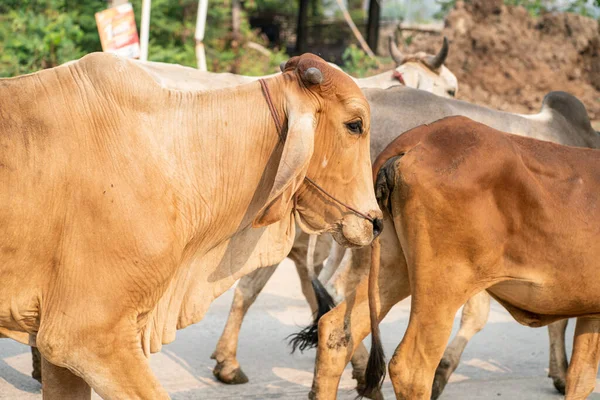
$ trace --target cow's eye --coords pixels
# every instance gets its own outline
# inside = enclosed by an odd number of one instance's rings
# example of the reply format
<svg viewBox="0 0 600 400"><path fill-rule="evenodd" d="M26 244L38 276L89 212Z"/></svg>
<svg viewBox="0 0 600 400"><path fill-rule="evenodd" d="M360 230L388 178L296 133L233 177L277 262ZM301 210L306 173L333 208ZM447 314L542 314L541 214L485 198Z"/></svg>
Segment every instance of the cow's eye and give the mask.
<svg viewBox="0 0 600 400"><path fill-rule="evenodd" d="M350 122L345 124L352 134L362 134L363 132L363 128L362 121L359 120L357 121Z"/></svg>

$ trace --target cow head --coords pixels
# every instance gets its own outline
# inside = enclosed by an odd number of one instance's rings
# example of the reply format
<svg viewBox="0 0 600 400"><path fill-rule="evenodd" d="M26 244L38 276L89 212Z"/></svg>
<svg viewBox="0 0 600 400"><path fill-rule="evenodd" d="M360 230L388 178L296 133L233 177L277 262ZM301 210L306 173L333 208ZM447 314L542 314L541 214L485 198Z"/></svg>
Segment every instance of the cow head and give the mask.
<svg viewBox="0 0 600 400"><path fill-rule="evenodd" d="M393 35L389 37L389 46L390 54L397 66L396 71L400 73L404 81L407 86L427 91L442 97L455 97L458 89L457 78L450 70L443 65L447 57L449 49L448 40L444 37L442 48L436 55L430 55L423 52L419 52L415 54L405 55L398 49Z"/></svg>
<svg viewBox="0 0 600 400"><path fill-rule="evenodd" d="M292 207L296 221L305 232L312 234L330 232L339 243L346 246L357 246L369 244L382 229L381 214L375 201L370 165L370 112L369 105L361 91L351 78L343 72L330 66L322 59L309 53L292 59L282 65L284 110L287 121L287 134L273 189L266 206L260 211L254 222L254 226L263 226L281 219ZM305 180L305 176L315 182L322 190ZM351 210L344 205L354 208L358 213Z"/></svg>

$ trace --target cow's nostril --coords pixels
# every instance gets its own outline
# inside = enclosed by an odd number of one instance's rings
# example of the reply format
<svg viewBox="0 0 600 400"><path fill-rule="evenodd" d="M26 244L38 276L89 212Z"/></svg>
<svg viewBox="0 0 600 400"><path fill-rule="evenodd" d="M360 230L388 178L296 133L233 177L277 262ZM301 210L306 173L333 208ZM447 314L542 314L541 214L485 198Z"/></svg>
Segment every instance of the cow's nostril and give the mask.
<svg viewBox="0 0 600 400"><path fill-rule="evenodd" d="M373 221L373 230L374 238L375 238L380 235L383 229L383 219L379 218L375 218Z"/></svg>

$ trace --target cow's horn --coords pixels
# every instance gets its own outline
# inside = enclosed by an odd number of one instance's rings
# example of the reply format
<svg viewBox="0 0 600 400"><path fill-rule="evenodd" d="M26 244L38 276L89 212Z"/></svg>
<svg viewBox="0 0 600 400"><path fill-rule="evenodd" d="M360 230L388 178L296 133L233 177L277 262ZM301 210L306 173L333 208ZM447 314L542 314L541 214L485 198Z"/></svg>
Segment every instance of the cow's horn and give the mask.
<svg viewBox="0 0 600 400"><path fill-rule="evenodd" d="M389 38L389 51L392 58L396 63L397 67L398 66L402 65L405 61L405 57L404 56L398 48L396 44L394 35L390 35Z"/></svg>
<svg viewBox="0 0 600 400"><path fill-rule="evenodd" d="M321 84L323 80L323 76L321 72L318 68L314 67L310 67L305 71L304 75L304 79L308 82L312 84Z"/></svg>
<svg viewBox="0 0 600 400"><path fill-rule="evenodd" d="M287 61L282 61L284 62L281 62L279 66L281 71L281 72L285 72L285 68L287 63Z"/></svg>
<svg viewBox="0 0 600 400"><path fill-rule="evenodd" d="M441 67L444 63L448 55L449 48L448 39L444 35L443 44L441 49L436 56L427 56L424 61L426 65L430 67L431 69L436 70Z"/></svg>

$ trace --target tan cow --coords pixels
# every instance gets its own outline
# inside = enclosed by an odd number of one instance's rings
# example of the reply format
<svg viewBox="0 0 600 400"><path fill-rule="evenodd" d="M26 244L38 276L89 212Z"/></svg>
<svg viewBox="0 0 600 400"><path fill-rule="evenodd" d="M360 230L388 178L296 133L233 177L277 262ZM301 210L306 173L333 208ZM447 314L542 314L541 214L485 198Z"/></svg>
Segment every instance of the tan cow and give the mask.
<svg viewBox="0 0 600 400"><path fill-rule="evenodd" d="M176 330L200 320L211 301L241 277L257 268L279 262L288 254L294 240L295 222L308 233L329 232L343 245L366 245L377 233L381 217L372 192L369 150L369 104L351 79L312 54L292 58L285 66L284 73L263 82L212 92L184 92L165 89L134 63L110 54L91 54L72 64L20 77L0 80L0 281L0 334L37 346L43 357L44 399L90 398L90 386L104 398L150 399L169 398L149 368L146 357L174 339ZM278 116L286 130L276 131L273 117Z"/></svg>
<svg viewBox="0 0 600 400"><path fill-rule="evenodd" d="M363 279L354 294L320 321L318 358L312 395L315 399L334 399L337 392L338 368L334 364L344 364L371 328L365 303L369 291L373 320L380 321L393 305L412 293L410 322L404 338L389 365L390 375L398 398L429 399L434 375L448 339L456 311L471 296L485 290L503 305L517 321L529 326L540 326L569 317L578 317L573 355L567 378L567 399L584 399L594 388L600 354L600 283L595 274L600 254L597 196L600 188L600 154L598 150L574 148L503 133L463 117L450 117L405 133L392 143L375 161L374 170L377 174L376 193L389 224L396 228L381 238L381 247L398 251L382 251L381 269L374 262L369 279ZM367 371L367 391L378 387L383 371L377 329L375 324L373 350ZM361 263L370 263L370 250L357 250ZM344 341L341 350L334 344Z"/></svg>
<svg viewBox="0 0 600 400"><path fill-rule="evenodd" d="M405 84L434 91L444 97L452 97L457 91L456 77L442 64L448 54L448 43L445 38L442 48L437 55L429 55L422 52L412 55L404 55L398 49L392 36L389 39L390 53L396 61L398 66L396 70L384 72L374 76L362 79L352 78L362 88L385 88L399 84L401 78ZM235 357L240 326L244 315L260 291L274 271L276 267L269 267L264 270L260 270L241 280L236 289L236 294L226 328L212 356L218 361L214 371L218 379L227 383L242 383L248 381ZM137 65L149 72L156 82L165 88L184 91L211 90L254 82L261 78L226 73L210 73L179 65L156 62L132 61ZM303 292L313 310L317 310L318 304L314 293L306 263L306 248L308 244L308 235L299 235L289 256L294 260L301 282ZM329 254L331 239L328 235L321 235L317 243L317 253L315 257L316 269L318 274L322 263ZM33 377L40 381L41 376L39 356L36 349L32 347L33 357ZM275 73L262 78L274 77ZM329 63L333 67L340 69L333 64Z"/></svg>

